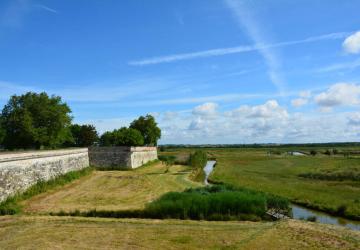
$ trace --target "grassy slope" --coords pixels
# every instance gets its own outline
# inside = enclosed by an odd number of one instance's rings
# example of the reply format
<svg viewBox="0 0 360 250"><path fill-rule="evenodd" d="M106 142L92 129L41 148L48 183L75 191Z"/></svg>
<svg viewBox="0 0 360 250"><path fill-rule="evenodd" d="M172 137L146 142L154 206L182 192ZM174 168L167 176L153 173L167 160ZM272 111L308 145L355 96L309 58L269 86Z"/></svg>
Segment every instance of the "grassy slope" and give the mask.
<svg viewBox="0 0 360 250"><path fill-rule="evenodd" d="M43 213L65 211L73 211L77 209L83 211L94 209L101 210L141 209L148 202L158 197L162 194L169 191L181 191L189 187L201 186L200 184L189 181L187 177L190 171L188 167L184 166L174 166L170 167L169 172L164 175L165 167L160 162L148 167L144 167L131 171L94 171L91 175L76 181L68 185L34 197L28 200L23 203L25 212L36 213Z"/></svg>
<svg viewBox="0 0 360 250"><path fill-rule="evenodd" d="M358 249L360 245L360 233L358 232L310 223L294 221L270 222L262 223L240 222L209 222L166 220L113 219L91 218L83 218L24 216L0 217L0 249L52 249L56 248L67 249L73 248L82 249L201 249L327 249Z"/></svg>
<svg viewBox="0 0 360 250"><path fill-rule="evenodd" d="M222 181L240 186L244 186L276 194L313 206L326 210L335 210L342 205L346 205L347 209L346 215L360 216L360 182L350 181L331 181L315 180L298 177L298 174L303 173L331 169L339 169L359 171L360 159L349 159L342 157L314 156L267 156L267 151L263 149L218 149L209 151L216 156L218 162L216 167L210 178L215 181Z"/></svg>

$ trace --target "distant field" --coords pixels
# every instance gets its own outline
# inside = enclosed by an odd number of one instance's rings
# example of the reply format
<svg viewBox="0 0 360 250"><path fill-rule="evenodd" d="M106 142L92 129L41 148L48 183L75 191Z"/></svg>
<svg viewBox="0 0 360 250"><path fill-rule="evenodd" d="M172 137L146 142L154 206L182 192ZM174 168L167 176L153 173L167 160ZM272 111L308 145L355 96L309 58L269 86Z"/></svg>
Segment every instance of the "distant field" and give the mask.
<svg viewBox="0 0 360 250"><path fill-rule="evenodd" d="M117 219L57 217L41 216L6 216L0 218L0 249L7 249L95 249L232 249L355 249L360 249L360 233L355 231L327 226L314 223L296 221L292 220L277 222L219 222L163 220Z"/></svg>
<svg viewBox="0 0 360 250"><path fill-rule="evenodd" d="M182 191L186 188L200 186L200 184L190 181L188 178L190 171L189 167L185 166L171 166L169 172L164 174L166 167L160 163L156 163L149 167L144 167L131 171L95 171L90 175L76 181L70 184L32 198L23 202L25 212L30 213L44 213L64 211L73 211L77 209L81 211L85 211L93 209L102 210L113 210L142 209L145 204L157 198L163 194L170 191Z"/></svg>
<svg viewBox="0 0 360 250"><path fill-rule="evenodd" d="M360 174L360 159L358 156L350 157L345 157L341 154L335 156L331 156L320 154L311 156L267 155L269 150L264 148L256 149L236 148L238 149L225 148L223 149L219 148L205 149L212 156L217 158L217 164L215 170L210 177L213 181L223 182L276 194L283 196L295 201L320 209L328 211L336 211L341 207L346 208L345 212L345 216L352 217L357 217L360 221L360 181L345 180L343 181L334 181L314 179L300 177L299 175L305 173L345 173ZM165 152L165 154L183 154L194 149L174 149L169 152ZM315 148L301 148L296 150L309 152L310 150L325 151L327 148ZM344 151L360 150L356 148L339 148ZM283 153L297 148L280 148Z"/></svg>

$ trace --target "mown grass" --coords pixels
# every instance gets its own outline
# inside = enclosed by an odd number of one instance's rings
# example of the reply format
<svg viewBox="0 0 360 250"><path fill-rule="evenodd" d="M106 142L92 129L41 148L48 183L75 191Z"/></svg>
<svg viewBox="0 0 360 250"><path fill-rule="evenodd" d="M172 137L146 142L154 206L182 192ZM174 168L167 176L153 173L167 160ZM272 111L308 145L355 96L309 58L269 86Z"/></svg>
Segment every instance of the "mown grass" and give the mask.
<svg viewBox="0 0 360 250"><path fill-rule="evenodd" d="M39 216L6 216L0 218L0 249L7 249L132 249L265 249L360 249L360 233L358 232L331 226L326 226L314 223L290 220L278 222L225 222L165 220L121 219Z"/></svg>
<svg viewBox="0 0 360 250"><path fill-rule="evenodd" d="M7 198L4 202L0 203L0 215L6 215L20 213L22 210L22 206L20 202L42 193L44 193L59 186L63 186L73 181L82 177L90 174L94 169L93 167L89 167L76 171L72 171L57 177L48 181L40 181L23 192Z"/></svg>
<svg viewBox="0 0 360 250"><path fill-rule="evenodd" d="M278 155L267 155L272 148L251 149L247 148L234 149L228 148L207 148L206 151L217 159L217 165L210 177L210 181L230 184L241 187L248 187L252 189L270 193L285 197L296 203L319 210L343 216L348 218L360 220L360 208L359 204L360 196L360 182L352 180L322 180L305 178L298 176L307 173L324 173L328 171L333 172L350 172L360 173L360 158L354 157L345 157L341 155L336 155L330 156L323 154L318 154L315 156L292 156L284 154ZM195 150L187 148L188 149L173 149L167 153L176 155L178 151L180 154L189 153ZM281 148L282 153L289 151L309 151L314 148L297 148L292 147L288 149ZM340 151L357 150L352 148L339 148ZM326 148L315 148L318 151L326 151Z"/></svg>
<svg viewBox="0 0 360 250"><path fill-rule="evenodd" d="M61 210L68 212L78 210L82 211L97 210L113 211L114 210L136 210L145 208L146 204L156 199L165 193L171 191L183 191L188 188L202 185L188 179L192 168L186 166L174 165L165 173L167 166L159 162L155 162L148 166L135 169L131 171L95 171L90 175L74 182L59 189L33 197L23 202L24 211L28 213L39 213L46 214L50 212L60 212Z"/></svg>

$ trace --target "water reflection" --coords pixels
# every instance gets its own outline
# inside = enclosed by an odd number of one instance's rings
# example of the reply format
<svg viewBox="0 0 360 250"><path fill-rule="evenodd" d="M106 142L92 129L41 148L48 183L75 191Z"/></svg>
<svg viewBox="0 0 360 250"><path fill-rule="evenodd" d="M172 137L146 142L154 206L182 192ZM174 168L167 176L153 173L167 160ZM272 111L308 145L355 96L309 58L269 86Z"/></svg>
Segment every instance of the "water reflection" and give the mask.
<svg viewBox="0 0 360 250"><path fill-rule="evenodd" d="M316 221L320 223L327 224L337 225L346 227L355 230L360 230L360 222L355 221L342 218L334 216L328 214L303 207L293 204L292 203L292 208L293 218L296 219L306 219L310 217L316 217Z"/></svg>

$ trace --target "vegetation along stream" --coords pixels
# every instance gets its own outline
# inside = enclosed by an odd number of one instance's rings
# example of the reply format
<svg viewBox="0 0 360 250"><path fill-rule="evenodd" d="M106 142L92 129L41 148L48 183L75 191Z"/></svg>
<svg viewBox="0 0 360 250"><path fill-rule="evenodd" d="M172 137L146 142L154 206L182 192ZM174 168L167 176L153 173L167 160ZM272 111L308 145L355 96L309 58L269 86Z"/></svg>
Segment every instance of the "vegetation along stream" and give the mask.
<svg viewBox="0 0 360 250"><path fill-rule="evenodd" d="M325 224L330 224L334 225L343 226L355 230L360 230L360 222L339 217L334 216L323 212L318 211L301 206L295 204L291 204L292 212L292 218L300 220L313 220L320 223ZM204 168L205 176L205 185L209 185L208 178L215 166L216 161L208 161Z"/></svg>

